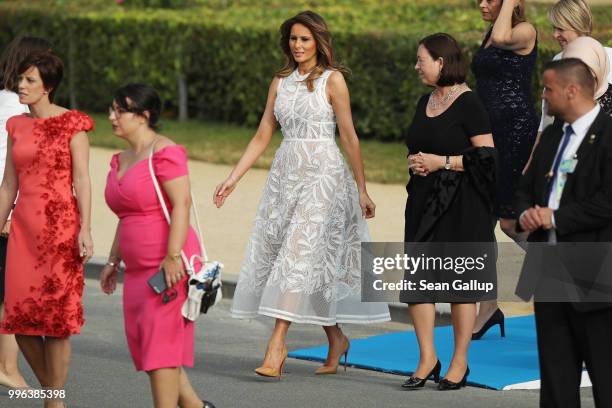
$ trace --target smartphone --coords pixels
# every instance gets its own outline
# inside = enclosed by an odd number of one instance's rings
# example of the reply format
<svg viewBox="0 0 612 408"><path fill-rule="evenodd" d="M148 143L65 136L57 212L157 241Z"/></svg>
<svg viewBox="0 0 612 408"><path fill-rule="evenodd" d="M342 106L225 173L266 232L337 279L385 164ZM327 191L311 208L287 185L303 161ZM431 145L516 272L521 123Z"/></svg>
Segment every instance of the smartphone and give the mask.
<svg viewBox="0 0 612 408"><path fill-rule="evenodd" d="M167 287L165 279L165 272L163 268L159 268L161 269L152 277L148 280L148 283L157 294L161 294L163 292L167 289Z"/></svg>

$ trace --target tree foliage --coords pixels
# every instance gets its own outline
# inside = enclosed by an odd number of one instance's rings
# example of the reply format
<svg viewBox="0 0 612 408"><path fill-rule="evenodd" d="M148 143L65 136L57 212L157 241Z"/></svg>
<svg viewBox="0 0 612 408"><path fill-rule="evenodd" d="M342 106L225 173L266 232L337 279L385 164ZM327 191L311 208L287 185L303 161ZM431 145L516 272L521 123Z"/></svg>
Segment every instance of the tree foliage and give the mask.
<svg viewBox="0 0 612 408"><path fill-rule="evenodd" d="M347 77L356 127L361 136L389 140L400 140L411 120L418 97L426 91L414 71L416 44L423 36L440 30L455 35L463 46L469 61L476 50L486 28L473 1L455 0L444 2L429 0L414 1L340 0L296 1L264 0L191 0L179 1L145 0L103 1L98 0L50 1L34 2L6 1L0 4L0 47L19 34L39 35L50 39L66 64L66 80L58 91L59 102L75 101L79 108L94 111L105 111L115 88L129 81L147 82L157 88L166 103L167 114L177 113L178 83L180 77L187 83L189 116L193 117L256 125L262 113L269 84L276 70L282 66L284 57L278 45L278 27L283 20L304 9L313 9L326 18L333 34L335 48L340 60L353 72ZM534 101L539 99L541 66L558 51L558 45L552 41L544 7L531 5L527 14L539 30L539 54L534 83ZM612 37L610 25L599 24L594 36L607 42ZM612 11L608 8L596 9L597 22L612 21Z"/></svg>

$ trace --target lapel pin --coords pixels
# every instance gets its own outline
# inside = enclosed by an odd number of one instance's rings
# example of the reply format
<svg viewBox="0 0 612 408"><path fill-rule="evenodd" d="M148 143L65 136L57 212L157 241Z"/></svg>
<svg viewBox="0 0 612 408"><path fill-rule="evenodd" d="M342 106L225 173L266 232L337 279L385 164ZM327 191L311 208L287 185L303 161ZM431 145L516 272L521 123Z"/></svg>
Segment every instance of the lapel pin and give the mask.
<svg viewBox="0 0 612 408"><path fill-rule="evenodd" d="M596 135L595 134L591 134L590 136L589 143L591 144L595 141L596 137Z"/></svg>

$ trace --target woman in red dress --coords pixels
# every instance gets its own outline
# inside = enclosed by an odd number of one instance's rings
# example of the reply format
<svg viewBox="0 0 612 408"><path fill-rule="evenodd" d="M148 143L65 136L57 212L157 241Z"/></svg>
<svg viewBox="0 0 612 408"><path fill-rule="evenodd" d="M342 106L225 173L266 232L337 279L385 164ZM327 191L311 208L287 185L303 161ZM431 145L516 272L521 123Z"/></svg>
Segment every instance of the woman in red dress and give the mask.
<svg viewBox="0 0 612 408"><path fill-rule="evenodd" d="M93 246L90 231L91 188L88 167L89 145L86 132L93 128L93 120L84 113L66 109L52 103L54 94L61 80L63 69L62 60L50 53L39 53L26 58L19 68L18 88L20 103L28 105L30 113L11 117L6 126L9 135L5 173L0 189L0 224L4 224L19 191L19 198L12 215L6 270L5 316L0 326L0 332L15 334L20 348L42 387L52 390L64 390L67 377L70 354L69 336L79 333L84 322L82 304L83 280L83 265L93 254ZM45 401L45 408L62 407L63 393L58 391Z"/></svg>
<svg viewBox="0 0 612 408"><path fill-rule="evenodd" d="M8 136L6 132L6 123L11 117L28 111L27 106L19 104L17 74L20 63L32 53L51 50L52 46L47 40L37 37L19 36L7 45L0 57L0 184L2 179L7 152L6 148ZM28 388L28 385L19 370L18 363L19 349L13 334L0 334L0 386L11 388ZM10 229L10 216L0 234L0 321L3 314L4 305L6 253L8 242L8 233Z"/></svg>

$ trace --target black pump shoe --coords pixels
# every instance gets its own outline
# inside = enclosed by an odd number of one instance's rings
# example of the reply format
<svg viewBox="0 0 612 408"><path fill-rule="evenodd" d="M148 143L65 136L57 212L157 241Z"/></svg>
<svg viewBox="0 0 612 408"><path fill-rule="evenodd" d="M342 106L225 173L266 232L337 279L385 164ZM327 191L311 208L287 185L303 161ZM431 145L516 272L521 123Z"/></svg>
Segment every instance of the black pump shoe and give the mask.
<svg viewBox="0 0 612 408"><path fill-rule="evenodd" d="M204 403L203 408L215 408L215 407L212 403L205 400L203 400L202 399L203 405Z"/></svg>
<svg viewBox="0 0 612 408"><path fill-rule="evenodd" d="M500 324L500 331L501 337L505 337L505 317L502 311L498 308L478 332L472 334L472 340L479 340L493 325Z"/></svg>
<svg viewBox="0 0 612 408"><path fill-rule="evenodd" d="M434 377L434 382L437 383L440 381L441 364L439 359L436 364L429 374L423 379L413 376L409 377L402 385L402 389L403 388L407 390L412 390L420 388L423 388L428 378L432 376Z"/></svg>
<svg viewBox="0 0 612 408"><path fill-rule="evenodd" d="M449 380L445 378L442 379L438 385L438 390L444 391L453 390L458 390L463 387L465 387L467 382L467 378L470 372L469 367L467 367L465 374L461 380L460 382L456 383Z"/></svg>

